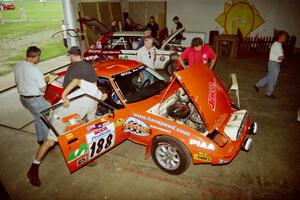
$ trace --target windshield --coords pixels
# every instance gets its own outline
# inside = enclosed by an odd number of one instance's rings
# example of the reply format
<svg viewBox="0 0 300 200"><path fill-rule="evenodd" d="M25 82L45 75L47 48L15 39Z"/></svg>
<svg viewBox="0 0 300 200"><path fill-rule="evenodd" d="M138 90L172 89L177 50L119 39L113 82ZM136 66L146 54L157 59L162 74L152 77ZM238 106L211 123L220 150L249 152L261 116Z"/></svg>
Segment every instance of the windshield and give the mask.
<svg viewBox="0 0 300 200"><path fill-rule="evenodd" d="M145 66L141 66L139 67L134 69L115 76L114 77L116 83L120 89L123 95L127 102L128 103L130 103L140 101L150 97L158 93L162 90L167 86L167 82L162 79L164 78L161 77L149 68L146 68Z"/></svg>

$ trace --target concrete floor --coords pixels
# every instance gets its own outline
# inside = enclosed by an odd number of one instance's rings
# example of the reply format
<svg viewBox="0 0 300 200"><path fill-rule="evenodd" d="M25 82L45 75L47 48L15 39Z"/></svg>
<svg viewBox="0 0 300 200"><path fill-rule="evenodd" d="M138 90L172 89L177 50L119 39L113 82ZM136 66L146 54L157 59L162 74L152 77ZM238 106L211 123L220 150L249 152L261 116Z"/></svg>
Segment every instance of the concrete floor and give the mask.
<svg viewBox="0 0 300 200"><path fill-rule="evenodd" d="M73 174L69 173L58 146L53 149L45 159L40 168L40 177L43 185L39 188L31 187L26 178L26 174L37 148L36 138L31 116L20 104L15 89L0 94L1 109L0 126L0 149L2 153L0 157L0 180L12 199L146 199L237 199L295 199L299 194L300 176L300 148L298 144L300 140L300 122L296 121L297 110L300 106L300 70L299 65L300 57L295 56L288 60L282 68L275 94L278 98L274 100L264 97L264 88L258 95L251 86L266 73L266 59L235 59L223 58L219 60L215 71L223 81L227 81L229 74L233 72L237 74L240 89L241 103L242 108L249 109L253 120L259 122L259 131L257 135L252 137L254 141L254 145L250 152L246 153L241 151L231 163L221 166L199 165L190 167L185 173L179 176L172 176L164 173L156 167L151 159L144 160L144 147L128 141L122 144L108 153L97 159L98 166L91 168L86 166Z"/></svg>

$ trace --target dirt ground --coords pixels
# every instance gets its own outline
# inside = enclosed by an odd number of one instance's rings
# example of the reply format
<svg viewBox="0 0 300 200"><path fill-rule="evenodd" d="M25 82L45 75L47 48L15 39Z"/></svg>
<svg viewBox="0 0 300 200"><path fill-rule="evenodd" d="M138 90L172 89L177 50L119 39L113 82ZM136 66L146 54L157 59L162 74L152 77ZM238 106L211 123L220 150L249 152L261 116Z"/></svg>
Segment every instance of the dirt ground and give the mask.
<svg viewBox="0 0 300 200"><path fill-rule="evenodd" d="M257 135L253 136L254 145L249 153L241 151L231 163L219 166L203 165L191 165L187 171L181 175L177 176L168 175L157 168L151 159L144 160L145 147L127 141L96 160L98 165L94 167L85 167L72 174L69 173L58 146L51 151L41 165L40 172L42 183L40 188L31 187L26 178L26 174L38 146L30 113L21 106L15 89L0 94L0 100L3 105L0 109L0 149L2 153L0 157L0 180L12 199L112 199L126 199L130 200L139 199L171 200L184 199L224 199L233 200L244 199L248 200L253 199L299 199L300 173L300 122L296 121L297 111L300 106L300 70L299 65L300 55L289 58L282 68L275 94L278 98L274 99L265 98L263 88L260 93L256 93L252 87L254 83L265 75L267 60L256 58L235 59L219 58L215 71L223 81L227 82L230 73L237 73L241 99L241 108L249 110L252 120L257 121L259 126Z"/></svg>

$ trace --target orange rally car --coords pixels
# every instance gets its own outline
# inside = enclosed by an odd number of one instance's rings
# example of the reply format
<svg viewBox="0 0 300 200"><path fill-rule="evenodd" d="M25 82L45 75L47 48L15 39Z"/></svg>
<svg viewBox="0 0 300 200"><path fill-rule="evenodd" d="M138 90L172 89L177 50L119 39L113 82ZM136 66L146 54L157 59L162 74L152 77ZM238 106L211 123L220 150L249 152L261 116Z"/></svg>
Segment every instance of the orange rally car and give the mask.
<svg viewBox="0 0 300 200"><path fill-rule="evenodd" d="M73 172L114 147L127 140L146 146L146 158L151 155L157 167L170 174L181 174L189 167L190 163L197 164L208 163L216 165L229 163L238 153L242 149L249 152L253 142L246 134L255 134L257 129L256 122L251 123L247 110L236 110L226 90L220 81L206 65L200 63L183 70L175 72L174 77L169 81L165 81L163 77L151 69L136 61L126 60L111 60L93 63L98 76L98 86L101 91L107 93L109 98L103 102L86 94L71 99L71 103L78 101L78 106L86 106L85 103L80 103L80 98L89 98L97 102L96 119L89 121L83 118L77 113L68 113L63 116L56 116L55 112L63 107L59 103L42 112L42 117L47 124L58 137L58 142L70 171ZM52 98L54 93L61 93L62 89L63 72L59 78L47 89L46 98ZM65 125L59 127L50 119L55 119Z"/></svg>

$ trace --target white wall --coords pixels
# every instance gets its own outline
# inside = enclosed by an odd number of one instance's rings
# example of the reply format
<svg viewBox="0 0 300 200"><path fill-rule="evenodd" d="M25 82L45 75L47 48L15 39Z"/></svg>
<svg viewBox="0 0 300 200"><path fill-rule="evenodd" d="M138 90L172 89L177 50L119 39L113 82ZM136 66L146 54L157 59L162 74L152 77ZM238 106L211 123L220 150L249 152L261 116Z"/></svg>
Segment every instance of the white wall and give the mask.
<svg viewBox="0 0 300 200"><path fill-rule="evenodd" d="M224 29L215 22L215 18L223 12L224 8L224 3L227 2L231 4L231 0L167 0L167 26L170 28L175 26L171 19L175 16L179 17L187 30L205 32L209 33L210 30L219 30L221 34ZM266 22L250 34L252 35L267 36L273 36L273 29L283 29L287 31L292 35L297 36L297 42L296 46L300 48L300 0L249 0L250 4L254 4ZM208 42L208 35L207 40Z"/></svg>

